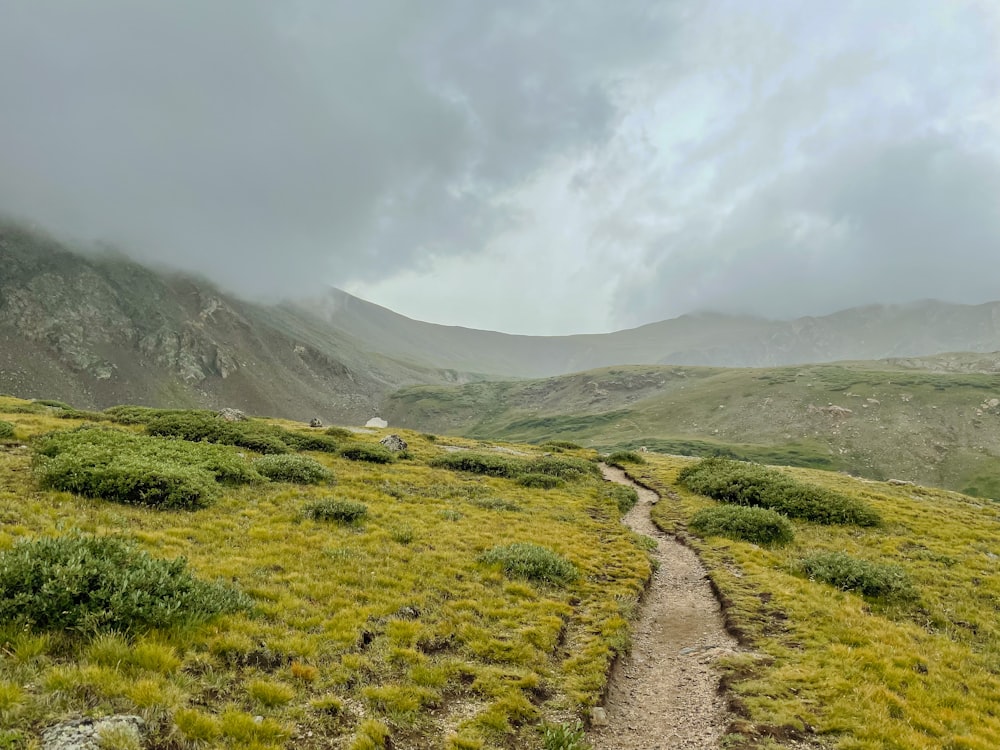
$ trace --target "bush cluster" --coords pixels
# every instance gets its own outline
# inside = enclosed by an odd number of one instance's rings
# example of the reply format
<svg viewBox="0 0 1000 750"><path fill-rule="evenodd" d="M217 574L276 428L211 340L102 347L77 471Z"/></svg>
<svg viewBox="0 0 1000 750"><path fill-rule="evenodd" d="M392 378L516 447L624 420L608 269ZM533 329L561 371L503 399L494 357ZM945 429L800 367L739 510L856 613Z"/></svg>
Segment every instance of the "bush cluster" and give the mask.
<svg viewBox="0 0 1000 750"><path fill-rule="evenodd" d="M368 509L365 504L358 502L333 498L326 498L309 503L305 507L305 512L308 517L320 521L334 521L347 524L353 524L363 519L367 514Z"/></svg>
<svg viewBox="0 0 1000 750"><path fill-rule="evenodd" d="M15 427L12 423L0 420L0 439L5 439L13 437L15 431Z"/></svg>
<svg viewBox="0 0 1000 750"><path fill-rule="evenodd" d="M823 524L853 524L861 526L875 526L881 522L878 513L865 503L844 494L800 482L779 472L757 464L744 463L723 458L707 458L682 470L679 475L680 484L695 492L730 504L768 508L792 518L799 518Z"/></svg>
<svg viewBox="0 0 1000 750"><path fill-rule="evenodd" d="M561 487L565 485L565 481L559 477L541 473L532 473L523 474L518 477L517 481L520 485L531 488L544 489L551 489Z"/></svg>
<svg viewBox="0 0 1000 750"><path fill-rule="evenodd" d="M228 422L212 412L198 412L193 411L162 414L151 418L146 424L146 429L149 434L157 436L173 437L195 442L206 442L237 446L265 454L281 454L290 452L288 445L266 425L249 420L245 422Z"/></svg>
<svg viewBox="0 0 1000 750"><path fill-rule="evenodd" d="M634 488L617 484L608 484L602 488L603 496L613 501L618 508L621 514L625 514L635 506L639 499L637 491Z"/></svg>
<svg viewBox="0 0 1000 750"><path fill-rule="evenodd" d="M360 443L355 443L341 448L338 454L342 457L354 461L360 461L372 463L385 464L392 463L396 457L391 451L381 445L375 445Z"/></svg>
<svg viewBox="0 0 1000 750"><path fill-rule="evenodd" d="M638 453L633 451L621 450L612 453L604 459L606 463L624 469L626 465L637 465L646 463L645 459Z"/></svg>
<svg viewBox="0 0 1000 750"><path fill-rule="evenodd" d="M765 546L787 544L794 539L794 531L792 525L786 517L775 511L767 508L732 505L718 505L713 507L705 508L694 514L689 525L695 531L704 536L721 536Z"/></svg>
<svg viewBox="0 0 1000 750"><path fill-rule="evenodd" d="M246 609L252 605L248 597L228 587L198 580L187 570L184 558L169 561L154 558L120 538L73 535L17 542L13 548L0 553L0 621L17 623L41 630L114 631L129 633L204 621L218 614Z"/></svg>
<svg viewBox="0 0 1000 750"><path fill-rule="evenodd" d="M845 591L852 591L873 599L892 601L905 601L917 599L918 595L916 588L905 571L900 566L880 564L852 557L842 552L827 552L812 555L802 559L798 564L802 573L811 579L825 582Z"/></svg>
<svg viewBox="0 0 1000 750"><path fill-rule="evenodd" d="M561 587L576 580L578 573L574 565L558 554L548 548L530 543L515 543L513 544L494 547L481 555L479 561L488 564L499 564L508 576L553 584Z"/></svg>
<svg viewBox="0 0 1000 750"><path fill-rule="evenodd" d="M262 480L261 475L232 448L209 445L196 445L180 440L143 436L115 429L86 426L74 430L51 433L36 442L35 470L41 486L122 503L172 509L189 509L207 506L215 499L219 483L238 485Z"/></svg>
<svg viewBox="0 0 1000 750"><path fill-rule="evenodd" d="M561 440L553 440L542 443L541 447L556 451L563 450L578 450L584 447L574 442Z"/></svg>
<svg viewBox="0 0 1000 750"><path fill-rule="evenodd" d="M507 455L462 451L442 455L432 460L431 466L489 476L516 479L529 474L538 474L565 480L573 480L589 475L596 475L600 472L594 463L580 458L557 456L546 456L535 459L521 458Z"/></svg>
<svg viewBox="0 0 1000 750"><path fill-rule="evenodd" d="M331 481L333 477L332 472L314 459L305 456L295 455L266 455L256 460L253 465L257 472L273 481L303 484L318 484Z"/></svg>

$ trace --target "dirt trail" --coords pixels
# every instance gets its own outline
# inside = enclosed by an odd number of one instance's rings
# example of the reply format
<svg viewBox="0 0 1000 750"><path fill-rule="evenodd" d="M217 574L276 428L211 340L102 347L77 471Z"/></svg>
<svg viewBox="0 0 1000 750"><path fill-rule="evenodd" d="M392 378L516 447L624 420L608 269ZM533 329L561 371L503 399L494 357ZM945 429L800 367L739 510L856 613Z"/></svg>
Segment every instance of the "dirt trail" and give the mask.
<svg viewBox="0 0 1000 750"><path fill-rule="evenodd" d="M589 737L596 750L664 750L716 748L729 720L724 701L718 694L719 674L712 666L716 658L737 648L734 640L724 629L719 604L713 595L704 570L694 552L657 529L650 519L650 507L660 499L653 491L637 486L619 469L601 465L605 479L636 488L640 501L623 519L630 529L657 540L654 556L659 565L641 605L640 616L634 627L630 654L619 661L613 671L605 703L608 726L592 728Z"/></svg>

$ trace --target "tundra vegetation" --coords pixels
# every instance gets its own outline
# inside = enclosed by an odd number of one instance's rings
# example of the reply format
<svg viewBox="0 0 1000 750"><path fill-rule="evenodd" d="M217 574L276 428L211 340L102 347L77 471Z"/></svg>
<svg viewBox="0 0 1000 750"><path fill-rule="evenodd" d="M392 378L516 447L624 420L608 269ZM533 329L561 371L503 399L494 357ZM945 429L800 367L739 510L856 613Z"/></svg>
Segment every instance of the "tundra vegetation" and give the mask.
<svg viewBox="0 0 1000 750"><path fill-rule="evenodd" d="M723 603L726 623L746 649L723 660L730 704L737 716L722 744L728 748L781 747L786 740L854 750L988 749L1000 746L1000 571L996 541L1000 536L1000 505L943 490L859 480L842 474L804 469L776 469L648 454L646 464L627 468L637 479L677 499L658 503L652 510L654 520L665 532L683 534L700 556ZM746 491L748 474L756 487L798 488L795 497L845 497L867 511L850 522L834 523L825 515L789 519L794 536L780 545L718 515L758 510L730 502ZM882 520L877 526L866 523L870 510ZM728 476L734 490L716 492Z"/></svg>
<svg viewBox="0 0 1000 750"><path fill-rule="evenodd" d="M472 441L455 441L469 450L450 455L432 437L403 433L410 449L387 464L364 458L383 455L374 435L351 434L351 448L340 454L345 435L272 420L226 424L210 412L169 412L129 406L92 414L0 396L0 420L12 424L19 443L0 446L0 748L36 748L42 728L72 716L134 713L147 720L151 746L178 748L570 747L554 741L578 736L578 720L600 699L611 660L628 640L627 621L652 570L646 552L619 522L626 500L608 491L595 469L592 451L564 447L558 455L528 446L525 457L492 453ZM50 598L44 580L60 580L74 604Z"/></svg>

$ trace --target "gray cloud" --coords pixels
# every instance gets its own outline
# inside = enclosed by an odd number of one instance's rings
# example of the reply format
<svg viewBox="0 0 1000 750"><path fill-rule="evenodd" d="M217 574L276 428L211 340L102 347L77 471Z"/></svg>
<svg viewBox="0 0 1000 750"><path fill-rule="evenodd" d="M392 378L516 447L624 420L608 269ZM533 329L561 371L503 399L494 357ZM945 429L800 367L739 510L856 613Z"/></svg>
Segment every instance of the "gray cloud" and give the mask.
<svg viewBox="0 0 1000 750"><path fill-rule="evenodd" d="M0 1L0 102L0 209L74 236L114 241L140 256L200 270L241 291L287 293L303 284L369 278L419 261L425 253L473 252L508 219L492 199L564 150L600 143L614 123L613 77L662 39L662 24L640 4L515 2L492 6L448 0L417 4L398 0L370 3L236 1L148 3L114 0L81 3Z"/></svg>

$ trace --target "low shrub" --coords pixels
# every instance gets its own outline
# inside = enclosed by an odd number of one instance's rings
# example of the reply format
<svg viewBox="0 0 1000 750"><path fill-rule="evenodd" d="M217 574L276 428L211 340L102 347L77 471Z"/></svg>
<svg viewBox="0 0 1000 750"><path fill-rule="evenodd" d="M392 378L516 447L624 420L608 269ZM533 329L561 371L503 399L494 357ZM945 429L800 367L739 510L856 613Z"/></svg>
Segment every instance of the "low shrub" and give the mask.
<svg viewBox="0 0 1000 750"><path fill-rule="evenodd" d="M787 544L794 539L794 530L788 519L776 511L764 508L729 505L719 505L700 510L692 517L689 525L695 531L704 536L721 536L765 546Z"/></svg>
<svg viewBox="0 0 1000 750"><path fill-rule="evenodd" d="M586 731L581 721L577 720L574 724L546 724L542 727L543 741L543 750L591 750L592 746L586 739Z"/></svg>
<svg viewBox="0 0 1000 750"><path fill-rule="evenodd" d="M122 503L172 509L191 509L209 505L217 494L218 483L237 485L262 480L261 475L232 448L208 445L196 445L179 440L142 436L116 429L85 426L74 430L52 433L36 441L35 471L40 483L44 487Z"/></svg>
<svg viewBox="0 0 1000 750"><path fill-rule="evenodd" d="M600 471L596 464L585 459L563 456L558 457L548 456L525 462L524 471L531 473L538 473L557 477L562 479L571 480L577 479L587 476L600 476Z"/></svg>
<svg viewBox="0 0 1000 750"><path fill-rule="evenodd" d="M313 459L299 455L267 455L256 460L253 465L260 474L274 481L303 484L318 484L332 480L333 476L331 471Z"/></svg>
<svg viewBox="0 0 1000 750"><path fill-rule="evenodd" d="M565 485L565 481L559 477L541 473L528 473L520 476L517 480L518 484L529 488L550 489L561 487Z"/></svg>
<svg viewBox="0 0 1000 750"><path fill-rule="evenodd" d="M354 461L360 461L372 463L385 464L392 463L396 458L393 453L383 446L379 445L372 445L361 443L356 443L342 447L338 453L342 457Z"/></svg>
<svg viewBox="0 0 1000 750"><path fill-rule="evenodd" d="M75 409L71 405L61 401L49 399L36 399L33 403L43 406L68 411Z"/></svg>
<svg viewBox="0 0 1000 750"><path fill-rule="evenodd" d="M164 409L133 405L119 405L105 409L103 413L118 423L131 425L138 424L144 424L156 417L168 415L187 414L196 414L206 416L215 416L214 412L207 410L188 410Z"/></svg>
<svg viewBox="0 0 1000 750"><path fill-rule="evenodd" d="M613 466L624 469L626 465L637 465L646 463L645 459L637 452L624 451L615 451L605 458L605 462Z"/></svg>
<svg viewBox="0 0 1000 750"><path fill-rule="evenodd" d="M542 582L560 586L573 582L579 575L573 564L552 550L532 543L515 543L508 545L493 547L479 557L480 562L487 564L499 564L507 576Z"/></svg>
<svg viewBox="0 0 1000 750"><path fill-rule="evenodd" d="M0 420L0 439L5 439L13 437L15 431L15 427L12 423Z"/></svg>
<svg viewBox="0 0 1000 750"><path fill-rule="evenodd" d="M489 476L508 478L514 478L525 471L525 462L504 455L462 451L442 455L431 461L431 466L441 468Z"/></svg>
<svg viewBox="0 0 1000 750"><path fill-rule="evenodd" d="M41 630L75 630L89 633L112 631L131 633L205 621L218 614L248 609L252 602L245 595L223 585L197 580L187 569L184 557L173 560L155 559L121 538L72 535L19 542L0 554L0 622L11 622Z"/></svg>
<svg viewBox="0 0 1000 750"><path fill-rule="evenodd" d="M310 518L320 521L333 521L348 524L357 523L367 515L368 509L364 503L332 498L327 498L309 503L305 507L305 512Z"/></svg>
<svg viewBox="0 0 1000 750"><path fill-rule="evenodd" d="M345 428L334 426L324 429L324 434L333 438L340 439L351 439L356 437L356 434Z"/></svg>
<svg viewBox="0 0 1000 750"><path fill-rule="evenodd" d="M609 484L603 488L603 495L613 501L619 509L620 513L624 514L633 508L638 501L639 497L637 492L634 488L617 484Z"/></svg>
<svg viewBox="0 0 1000 750"><path fill-rule="evenodd" d="M285 444L294 450L299 451L312 451L332 453L336 453L339 447L339 443L330 436L323 434L309 433L287 430L282 434L281 438Z"/></svg>
<svg viewBox="0 0 1000 750"><path fill-rule="evenodd" d="M875 526L882 522L877 512L865 503L842 493L799 482L784 474L757 464L744 463L724 458L705 458L683 469L678 478L682 485L695 492L731 504L769 508L792 518L799 518L822 524L852 524L862 526Z"/></svg>
<svg viewBox="0 0 1000 750"><path fill-rule="evenodd" d="M146 423L146 430L150 435L179 438L184 440L196 442L207 442L242 447L263 454L282 454L290 452L290 448L281 438L282 429L250 420L239 422L229 422L212 412L196 411L162 413L149 419Z"/></svg>
<svg viewBox="0 0 1000 750"><path fill-rule="evenodd" d="M819 580L834 586L840 590L855 592L870 598L889 601L906 601L918 599L918 592L904 569L898 566L881 564L854 558L842 552L825 552L815 554L802 559L799 563L799 570L812 580Z"/></svg>

